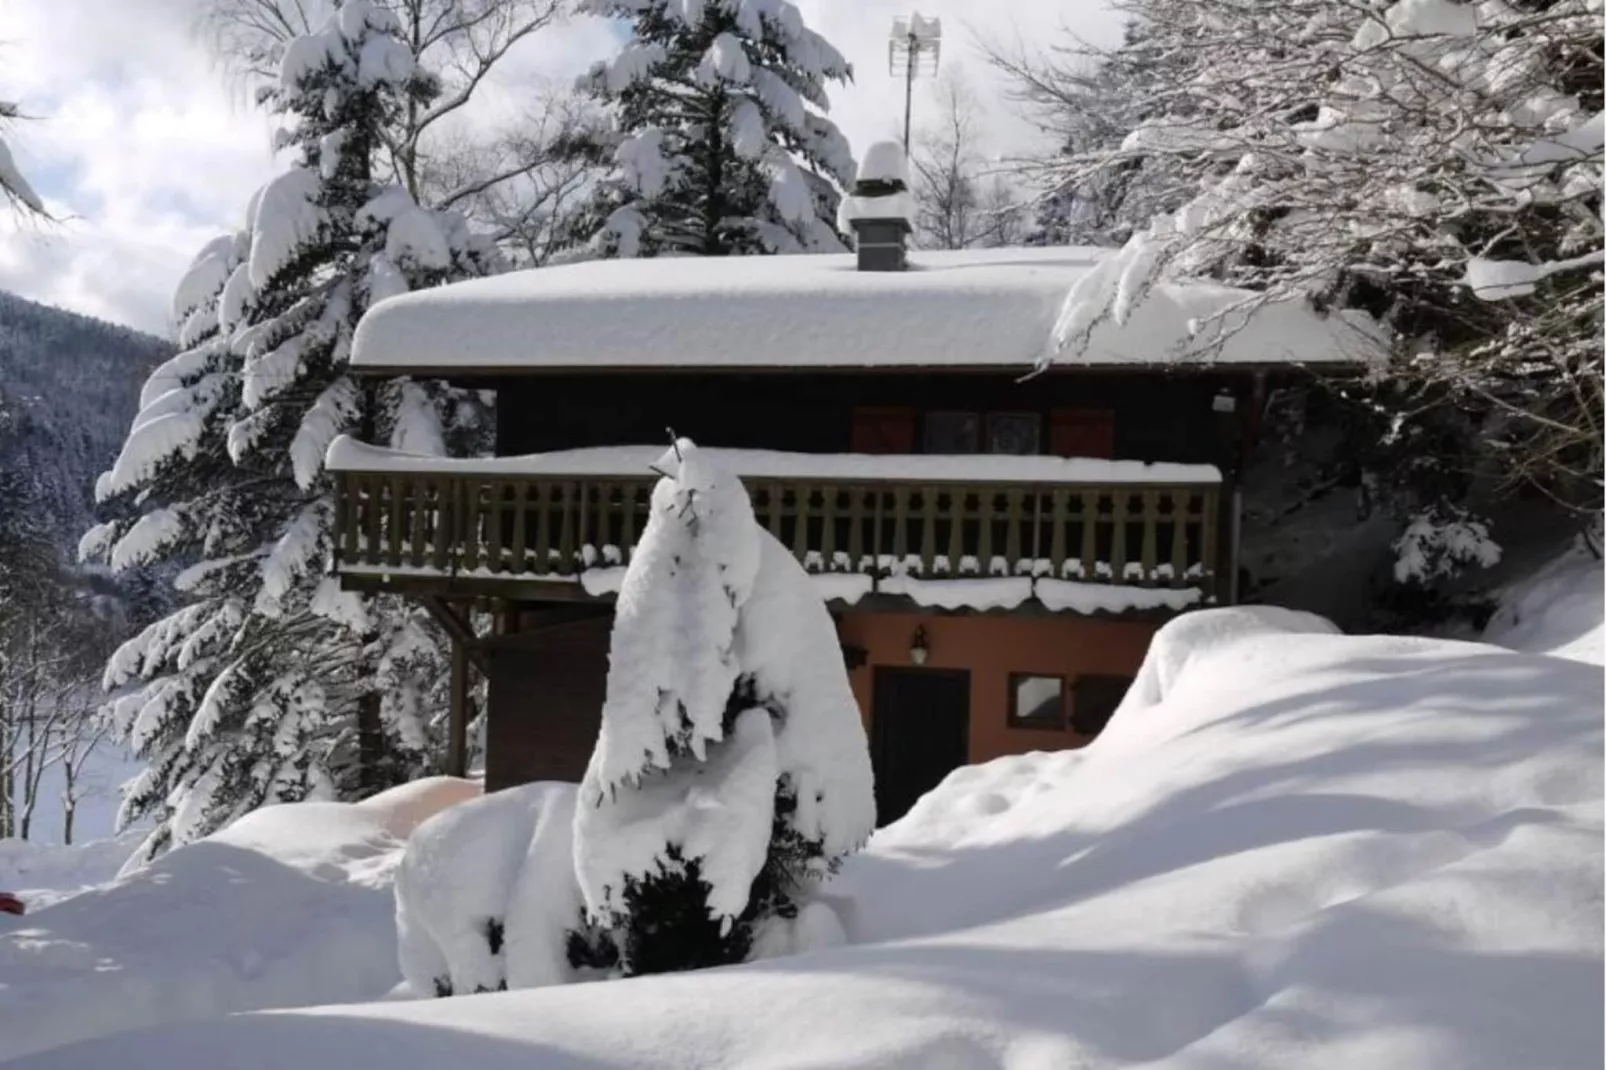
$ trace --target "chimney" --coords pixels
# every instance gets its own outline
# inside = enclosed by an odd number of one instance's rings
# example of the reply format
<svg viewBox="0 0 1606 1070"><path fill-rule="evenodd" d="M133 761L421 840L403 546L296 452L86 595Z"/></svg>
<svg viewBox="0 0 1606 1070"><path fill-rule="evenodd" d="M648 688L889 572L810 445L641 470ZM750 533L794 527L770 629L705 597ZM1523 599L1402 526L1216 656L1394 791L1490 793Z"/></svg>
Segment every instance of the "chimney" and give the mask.
<svg viewBox="0 0 1606 1070"><path fill-rule="evenodd" d="M912 230L911 221L914 214L914 202L909 190L906 158L902 146L897 141L879 141L870 146L859 166L853 191L843 202L841 216L855 236L858 271L901 271L907 269L907 239Z"/></svg>

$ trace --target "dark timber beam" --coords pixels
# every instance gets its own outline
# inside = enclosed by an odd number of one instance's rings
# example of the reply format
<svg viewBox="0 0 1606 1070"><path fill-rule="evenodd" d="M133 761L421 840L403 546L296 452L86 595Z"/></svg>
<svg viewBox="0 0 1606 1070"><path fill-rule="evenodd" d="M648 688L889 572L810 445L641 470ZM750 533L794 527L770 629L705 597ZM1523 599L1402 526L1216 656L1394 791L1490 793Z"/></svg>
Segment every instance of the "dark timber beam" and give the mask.
<svg viewBox="0 0 1606 1070"><path fill-rule="evenodd" d="M461 778L466 777L468 762L467 727L469 708L469 679L468 648L454 637L451 644L450 697L446 770L447 775Z"/></svg>
<svg viewBox="0 0 1606 1070"><path fill-rule="evenodd" d="M419 598L422 605L450 636L455 647L461 647L476 668L482 673L487 672L487 665L478 640L468 620L451 605L438 597L425 594Z"/></svg>

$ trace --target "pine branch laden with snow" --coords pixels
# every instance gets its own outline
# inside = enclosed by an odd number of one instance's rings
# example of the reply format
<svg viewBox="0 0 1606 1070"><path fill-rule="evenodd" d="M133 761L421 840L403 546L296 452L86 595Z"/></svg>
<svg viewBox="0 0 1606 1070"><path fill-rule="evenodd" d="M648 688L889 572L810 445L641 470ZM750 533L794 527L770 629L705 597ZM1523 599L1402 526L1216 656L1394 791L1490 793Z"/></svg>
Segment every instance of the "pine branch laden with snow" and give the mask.
<svg viewBox="0 0 1606 1070"><path fill-rule="evenodd" d="M485 425L461 391L421 381L365 389L346 373L352 330L370 304L394 294L497 269L496 251L455 213L428 210L374 176L374 160L410 106L427 102L436 82L417 68L390 11L368 0L346 0L319 30L288 43L268 100L286 124L281 141L296 153L288 169L253 196L242 231L204 246L177 288L172 311L186 349L152 374L121 454L96 487L111 518L84 541L83 551L118 569L168 560L189 564L176 584L186 604L118 652L107 671L107 688L123 690L108 706L122 738L149 764L125 796L124 821L155 819L145 856L208 833L239 814L266 803L373 790L424 771L439 752L448 668L444 635L400 598L344 595L327 575L334 512L323 456L335 436L360 430L416 449L466 445Z"/></svg>
<svg viewBox="0 0 1606 1070"><path fill-rule="evenodd" d="M1602 305L1602 24L1595 0L1563 0L1539 10L1501 3L1405 0L1370 7L1301 0L1283 3L1171 0L1124 0L1133 25L1124 44L1105 56L1103 95L1077 96L1096 76L1057 83L1033 69L1038 90L1067 89L1059 108L1074 117L1118 90L1126 99L1119 116L1139 116L1071 149L1048 169L1066 191L1103 188L1133 235L1112 267L1068 298L1056 343L1069 356L1103 319L1123 320L1155 280L1205 275L1256 291L1260 301L1370 310L1395 332L1389 378L1414 386L1419 401L1404 419L1463 419L1476 430L1466 443L1508 487L1531 486L1586 514L1600 508L1602 375L1598 340Z"/></svg>
<svg viewBox="0 0 1606 1070"><path fill-rule="evenodd" d="M1427 587L1440 580L1452 578L1470 567L1490 568L1499 563L1502 555L1501 547L1492 539L1487 524L1471 517L1463 510L1433 509L1414 517L1392 545L1396 558L1392 569L1396 582Z"/></svg>
<svg viewBox="0 0 1606 1070"><path fill-rule="evenodd" d="M23 212L41 216L47 215L44 203L17 164L13 152L4 137L0 137L0 195L12 205L20 207ZM5 123L18 117L20 113L18 106L13 102L0 100L0 130L4 129Z"/></svg>
<svg viewBox="0 0 1606 1070"><path fill-rule="evenodd" d="M619 591L601 732L579 792L574 824L575 860L590 933L575 944L597 954L574 965L608 964L628 975L743 961L751 951L755 925L791 908L869 837L875 817L867 746L830 617L802 567L758 525L741 482L684 439L662 458L648 523Z"/></svg>
<svg viewBox="0 0 1606 1070"><path fill-rule="evenodd" d="M610 139L577 141L572 150L583 156L611 159L613 171L599 186L592 205L594 247L609 256L840 251L845 246L833 223L841 191L852 179L854 164L846 139L827 117L829 84L849 81L852 69L834 47L805 25L797 8L784 0L706 0L692 5L675 0L585 0L583 11L628 21L633 36L611 60L595 65L578 86L609 110L614 124Z"/></svg>

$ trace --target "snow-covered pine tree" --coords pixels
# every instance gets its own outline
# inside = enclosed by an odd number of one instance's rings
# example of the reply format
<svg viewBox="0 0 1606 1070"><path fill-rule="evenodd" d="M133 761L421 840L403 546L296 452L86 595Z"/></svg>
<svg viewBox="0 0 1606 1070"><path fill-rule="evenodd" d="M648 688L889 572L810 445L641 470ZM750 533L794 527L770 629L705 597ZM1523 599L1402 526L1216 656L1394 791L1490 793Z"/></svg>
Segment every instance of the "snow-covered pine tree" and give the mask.
<svg viewBox="0 0 1606 1070"><path fill-rule="evenodd" d="M618 54L582 78L579 86L609 108L614 125L606 143L591 141L575 149L613 163L612 173L601 182L593 209L593 246L605 256L649 256L663 252L699 255L839 251L845 246L834 226L840 191L851 180L855 166L847 141L828 117L827 83L849 81L852 69L835 48L805 25L796 6L781 0L583 0L584 11L629 21L632 36Z"/></svg>
<svg viewBox="0 0 1606 1070"><path fill-rule="evenodd" d="M573 966L608 965L628 975L689 969L743 961L765 929L792 919L810 889L867 839L875 822L868 748L832 622L804 570L777 539L758 526L742 483L683 439L663 459L649 519L621 587L610 651L610 668L599 740L580 788L575 815L575 861L587 918L570 945Z"/></svg>
<svg viewBox="0 0 1606 1070"><path fill-rule="evenodd" d="M156 819L140 858L206 833L264 803L322 794L363 795L427 767L431 712L442 708L443 637L400 599L343 594L324 568L330 551L332 500L322 455L337 433L352 432L414 450L440 453L447 438L473 433L472 406L439 384L400 382L377 388L355 382L345 368L354 327L366 307L389 295L493 270L495 251L469 234L461 218L420 208L401 189L376 182L371 165L386 130L409 100L426 99L434 87L401 40L392 14L368 0L345 0L320 31L291 41L266 100L288 120L282 143L296 150L296 163L252 198L246 228L204 248L179 286L173 308L184 350L151 375L123 452L96 489L117 516L84 537L81 555L104 558L116 569L161 559L188 564L175 582L186 604L122 646L107 665L106 687L131 689L112 704L112 721L148 766L126 790L122 820Z"/></svg>

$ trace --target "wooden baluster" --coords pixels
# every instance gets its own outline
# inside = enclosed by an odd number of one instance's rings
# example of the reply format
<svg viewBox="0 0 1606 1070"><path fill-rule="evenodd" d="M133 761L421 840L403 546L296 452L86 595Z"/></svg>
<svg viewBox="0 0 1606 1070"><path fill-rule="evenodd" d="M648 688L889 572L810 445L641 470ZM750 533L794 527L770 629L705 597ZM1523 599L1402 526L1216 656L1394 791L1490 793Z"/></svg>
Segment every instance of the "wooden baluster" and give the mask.
<svg viewBox="0 0 1606 1070"><path fill-rule="evenodd" d="M840 489L834 484L822 484L820 488L821 498L821 544L822 572L830 572L833 568L833 559L836 547L837 497Z"/></svg>
<svg viewBox="0 0 1606 1070"><path fill-rule="evenodd" d="M951 484L949 491L948 523L949 527L946 554L949 564L949 574L956 577L960 574L961 562L964 555L963 533L970 491L965 487Z"/></svg>
<svg viewBox="0 0 1606 1070"><path fill-rule="evenodd" d="M521 478L513 484L513 496L512 543L510 553L510 570L515 575L523 575L529 566L526 557L527 545L527 499L529 484Z"/></svg>
<svg viewBox="0 0 1606 1070"><path fill-rule="evenodd" d="M494 574L505 570L502 554L504 541L502 528L504 483L499 480L489 480L486 485L487 503L487 542L486 565L489 571Z"/></svg>
<svg viewBox="0 0 1606 1070"><path fill-rule="evenodd" d="M480 478L471 476L463 482L462 489L463 512L462 517L462 555L459 568L468 572L477 571L481 565L481 529L483 482Z"/></svg>
<svg viewBox="0 0 1606 1070"><path fill-rule="evenodd" d="M637 511L645 488L646 497L650 498L652 484L645 484L630 482L623 486L621 492L622 511L620 544L621 564L627 563L633 551L637 538Z"/></svg>
<svg viewBox="0 0 1606 1070"><path fill-rule="evenodd" d="M532 564L532 573L539 576L549 575L553 570L551 556L551 515L556 494L556 484L546 481L538 481L531 485L535 497L534 506L536 513L536 539L534 560Z"/></svg>
<svg viewBox="0 0 1606 1070"><path fill-rule="evenodd" d="M1119 488L1113 495L1111 561L1112 583L1121 584L1125 582L1125 566L1127 558L1127 536L1128 502L1129 492Z"/></svg>
<svg viewBox="0 0 1606 1070"><path fill-rule="evenodd" d="M361 477L365 493L364 541L363 560L366 565L381 565L384 559L381 537L381 525L382 509L380 488L382 476L365 474Z"/></svg>
<svg viewBox="0 0 1606 1070"><path fill-rule="evenodd" d="M886 540L885 519L887 500L885 487L875 484L873 491L873 517L872 544L869 555L872 561L871 568L872 575L878 575L882 572L880 558L884 553L890 556L890 549Z"/></svg>
<svg viewBox="0 0 1606 1070"><path fill-rule="evenodd" d="M792 550L794 555L801 563L805 561L808 548L808 523L810 507L811 487L805 483L797 483L794 490L794 525L792 541Z"/></svg>
<svg viewBox="0 0 1606 1070"><path fill-rule="evenodd" d="M891 555L896 565L901 565L908 552L908 513L909 505L908 498L909 492L906 486L899 485L892 489L893 526Z"/></svg>
<svg viewBox="0 0 1606 1070"><path fill-rule="evenodd" d="M556 571L561 575L571 575L574 571L574 559L577 531L577 487L574 481L565 481L559 485L559 530L558 563Z"/></svg>
<svg viewBox="0 0 1606 1070"><path fill-rule="evenodd" d="M395 567L400 566L402 559L401 547L403 530L402 517L402 483L400 475L393 475L384 481L388 498L386 505L386 519L384 527L385 553L385 562L388 566Z"/></svg>
<svg viewBox="0 0 1606 1070"><path fill-rule="evenodd" d="M1100 493L1094 490L1080 492L1082 514L1082 534L1080 558L1083 579L1089 582L1098 582L1097 570L1098 556L1098 531L1100 520Z"/></svg>
<svg viewBox="0 0 1606 1070"><path fill-rule="evenodd" d="M1021 528L1024 517L1023 499L1025 494L1021 489L1011 488L1006 492L1007 516L1005 556L1009 575L1014 575L1022 556Z"/></svg>
<svg viewBox="0 0 1606 1070"><path fill-rule="evenodd" d="M921 489L922 501L922 527L920 556L922 564L922 575L929 577L934 574L934 564L936 545L936 522L938 514L938 487L926 486Z"/></svg>
<svg viewBox="0 0 1606 1070"><path fill-rule="evenodd" d="M337 521L340 525L339 531L342 563L359 564L358 552L360 523L359 509L360 505L356 474L345 472L339 474L340 504Z"/></svg>
<svg viewBox="0 0 1606 1070"><path fill-rule="evenodd" d="M1052 576L1056 578L1062 577L1062 570L1067 554L1067 540L1069 491L1063 488L1055 488L1051 495L1051 516L1050 559Z"/></svg>
<svg viewBox="0 0 1606 1070"><path fill-rule="evenodd" d="M591 529L591 504L597 495L597 485L581 479L575 487L575 544L572 549L573 563L572 572L581 572L585 567L585 556L586 546L596 546L596 540Z"/></svg>
<svg viewBox="0 0 1606 1070"><path fill-rule="evenodd" d="M1143 570L1141 581L1145 586L1153 583L1158 560L1158 528L1160 519L1159 508L1159 491L1147 490L1142 493L1142 519L1141 566Z"/></svg>
<svg viewBox="0 0 1606 1070"><path fill-rule="evenodd" d="M998 492L993 487L984 487L978 491L980 506L978 513L979 526L977 556L980 576L991 576L994 517Z"/></svg>
<svg viewBox="0 0 1606 1070"><path fill-rule="evenodd" d="M778 483L767 483L762 486L767 497L768 531L778 539L782 539L783 501L783 486Z"/></svg>
<svg viewBox="0 0 1606 1070"><path fill-rule="evenodd" d="M596 562L597 567L605 566L604 550L611 543L612 533L611 513L614 507L615 496L622 491L622 485L609 481L598 483L594 492L596 507L596 528L594 536L594 543L597 555Z"/></svg>
<svg viewBox="0 0 1606 1070"><path fill-rule="evenodd" d="M863 526L865 518L864 499L867 492L865 488L858 486L850 486L846 489L849 499L849 524L847 552L849 560L848 572L857 572L861 570L861 560L863 553Z"/></svg>
<svg viewBox="0 0 1606 1070"><path fill-rule="evenodd" d="M1027 492L1029 496L1029 511L1031 518L1030 560L1032 564L1028 574L1036 576L1039 562L1045 558L1045 550L1043 545L1042 528L1045 495L1041 489L1032 489Z"/></svg>
<svg viewBox="0 0 1606 1070"><path fill-rule="evenodd" d="M1172 577L1169 585L1175 587L1186 587L1188 582L1184 578L1188 567L1187 556L1187 531L1192 495L1189 491L1179 489L1171 492L1172 512L1172 533L1171 558Z"/></svg>
<svg viewBox="0 0 1606 1070"><path fill-rule="evenodd" d="M435 483L435 507L431 556L431 567L438 573L446 573L451 570L458 525L456 502L457 490L462 480L443 475Z"/></svg>
<svg viewBox="0 0 1606 1070"><path fill-rule="evenodd" d="M410 495L409 536L410 550L408 562L414 569L420 569L424 565L425 557L427 494L427 477L416 475L409 478L408 486Z"/></svg>
<svg viewBox="0 0 1606 1070"><path fill-rule="evenodd" d="M1207 597L1213 595L1219 598L1222 578L1217 574L1216 549L1219 487L1209 487L1203 492L1201 506L1200 566L1203 572L1199 585Z"/></svg>

